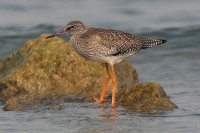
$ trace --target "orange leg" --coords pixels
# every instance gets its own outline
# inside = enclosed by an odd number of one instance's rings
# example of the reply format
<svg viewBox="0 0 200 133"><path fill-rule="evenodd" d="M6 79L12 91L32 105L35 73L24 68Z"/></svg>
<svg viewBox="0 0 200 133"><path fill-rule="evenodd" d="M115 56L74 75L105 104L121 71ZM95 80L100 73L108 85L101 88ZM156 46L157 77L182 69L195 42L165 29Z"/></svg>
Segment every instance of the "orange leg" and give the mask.
<svg viewBox="0 0 200 133"><path fill-rule="evenodd" d="M106 79L103 90L102 91L101 95L100 100L94 97L93 98L96 102L96 103L100 104L105 102L105 98L104 100L105 96L108 86L108 84L110 79L110 75L108 65L106 62Z"/></svg>
<svg viewBox="0 0 200 133"><path fill-rule="evenodd" d="M111 66L112 72L112 107L115 107L116 101L115 99L116 97L117 83L116 72L115 74L114 66Z"/></svg>

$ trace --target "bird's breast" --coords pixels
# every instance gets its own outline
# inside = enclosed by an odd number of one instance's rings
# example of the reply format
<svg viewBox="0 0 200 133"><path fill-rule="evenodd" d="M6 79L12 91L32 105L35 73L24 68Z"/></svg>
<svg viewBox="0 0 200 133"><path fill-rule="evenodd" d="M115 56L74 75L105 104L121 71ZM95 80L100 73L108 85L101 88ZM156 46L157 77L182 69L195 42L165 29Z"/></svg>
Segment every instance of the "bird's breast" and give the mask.
<svg viewBox="0 0 200 133"><path fill-rule="evenodd" d="M73 36L70 38L70 42L71 42L74 49L78 54L87 59L92 59L96 57L97 56L97 52L94 46L85 39L84 39L80 37Z"/></svg>

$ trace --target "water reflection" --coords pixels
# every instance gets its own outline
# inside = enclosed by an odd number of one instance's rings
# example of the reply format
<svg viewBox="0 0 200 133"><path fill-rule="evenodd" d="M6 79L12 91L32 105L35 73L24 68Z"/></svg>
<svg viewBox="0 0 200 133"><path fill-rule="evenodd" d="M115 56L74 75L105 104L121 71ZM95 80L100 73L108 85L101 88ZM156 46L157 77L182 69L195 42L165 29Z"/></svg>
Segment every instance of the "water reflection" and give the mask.
<svg viewBox="0 0 200 133"><path fill-rule="evenodd" d="M101 121L106 122L113 122L117 120L118 118L117 110L116 107L112 107L108 108L109 107L102 106L101 111L102 116Z"/></svg>

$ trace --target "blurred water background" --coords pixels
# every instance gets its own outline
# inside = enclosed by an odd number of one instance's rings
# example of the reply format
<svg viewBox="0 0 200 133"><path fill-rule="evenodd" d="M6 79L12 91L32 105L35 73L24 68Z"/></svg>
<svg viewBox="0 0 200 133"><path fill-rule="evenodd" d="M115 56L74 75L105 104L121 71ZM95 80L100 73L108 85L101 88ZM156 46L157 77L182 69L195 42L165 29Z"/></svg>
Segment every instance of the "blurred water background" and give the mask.
<svg viewBox="0 0 200 133"><path fill-rule="evenodd" d="M141 81L152 81L159 82L164 88L167 94L174 103L178 105L179 109L171 112L165 112L155 115L150 115L138 114L127 112L122 108L117 108L117 116L113 117L112 115L103 113L101 108L91 103L66 103L66 108L60 111L50 110L42 110L26 112L14 112L16 111L7 112L3 111L1 105L0 116L0 133L56 133L69 133L73 132L88 133L100 133L104 132L115 133L128 133L132 132L149 133L169 133L185 132L200 133L200 38L200 0L109 0L111 1L103 0L99 1L89 0L36 0L32 1L22 0L15 1L11 0L0 0L0 59L4 58L18 49L27 41L36 38L44 33L53 33L62 29L66 23L72 20L81 20L85 25L93 27L110 28L121 30L140 36L167 39L168 43L142 52L136 56L129 59L134 65L138 71ZM111 108L109 107L104 109L111 113Z"/></svg>

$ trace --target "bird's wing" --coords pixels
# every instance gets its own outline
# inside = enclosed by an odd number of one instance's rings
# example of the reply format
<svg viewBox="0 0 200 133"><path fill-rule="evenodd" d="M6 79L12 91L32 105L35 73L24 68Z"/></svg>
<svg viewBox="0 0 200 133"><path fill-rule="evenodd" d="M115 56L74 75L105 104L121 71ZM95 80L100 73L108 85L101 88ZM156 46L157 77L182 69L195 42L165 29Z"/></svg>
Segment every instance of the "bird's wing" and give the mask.
<svg viewBox="0 0 200 133"><path fill-rule="evenodd" d="M136 52L140 50L141 48L142 47L140 38L137 37L131 34L115 30L111 30L95 29L91 29L91 32L95 32L92 34L94 35L98 38L99 37L98 41L98 45L100 45L100 47L104 49L104 55L111 56L116 56L122 54L127 54L132 52Z"/></svg>

